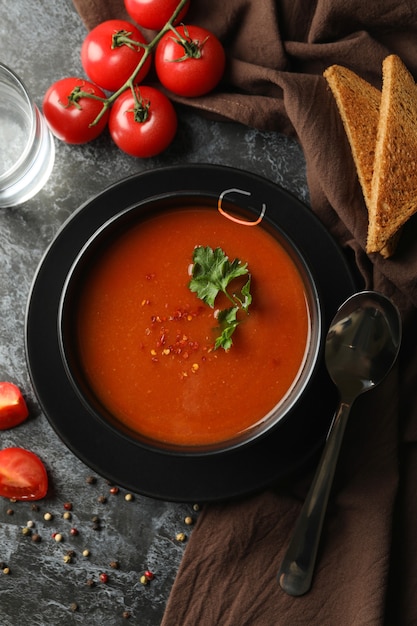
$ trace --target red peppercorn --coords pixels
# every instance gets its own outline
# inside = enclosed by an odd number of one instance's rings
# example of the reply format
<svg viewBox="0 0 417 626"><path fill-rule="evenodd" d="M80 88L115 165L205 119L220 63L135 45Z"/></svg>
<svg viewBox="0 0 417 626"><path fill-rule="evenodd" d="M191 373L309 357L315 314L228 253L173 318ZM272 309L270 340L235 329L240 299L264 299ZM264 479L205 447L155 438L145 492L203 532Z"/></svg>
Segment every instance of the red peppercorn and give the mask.
<svg viewBox="0 0 417 626"><path fill-rule="evenodd" d="M107 573L101 573L99 577L100 581L103 583L107 583L109 578Z"/></svg>
<svg viewBox="0 0 417 626"><path fill-rule="evenodd" d="M65 502L63 506L65 510L70 511L72 510L72 503L68 502Z"/></svg>
<svg viewBox="0 0 417 626"><path fill-rule="evenodd" d="M146 570L144 573L145 577L149 580L153 580L154 576L153 572L149 571L151 570Z"/></svg>
<svg viewBox="0 0 417 626"><path fill-rule="evenodd" d="M77 536L79 533L78 529L74 527L75 528L71 528L70 533L73 536Z"/></svg>

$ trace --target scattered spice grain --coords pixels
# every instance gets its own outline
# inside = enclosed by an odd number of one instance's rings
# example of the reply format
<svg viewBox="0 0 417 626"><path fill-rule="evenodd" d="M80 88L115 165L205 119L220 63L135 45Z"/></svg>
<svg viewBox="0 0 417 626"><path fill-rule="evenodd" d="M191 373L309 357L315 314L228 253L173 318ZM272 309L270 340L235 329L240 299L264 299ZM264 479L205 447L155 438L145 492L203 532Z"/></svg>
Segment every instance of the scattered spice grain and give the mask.
<svg viewBox="0 0 417 626"><path fill-rule="evenodd" d="M46 521L51 521L53 519L53 515L49 512L46 512L43 517L44 517L45 522Z"/></svg>

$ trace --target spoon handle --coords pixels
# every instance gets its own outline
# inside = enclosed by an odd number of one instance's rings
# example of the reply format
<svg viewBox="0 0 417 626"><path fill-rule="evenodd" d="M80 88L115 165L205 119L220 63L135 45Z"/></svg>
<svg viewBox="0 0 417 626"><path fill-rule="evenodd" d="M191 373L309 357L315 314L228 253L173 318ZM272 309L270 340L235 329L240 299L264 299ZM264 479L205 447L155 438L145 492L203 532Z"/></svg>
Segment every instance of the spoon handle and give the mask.
<svg viewBox="0 0 417 626"><path fill-rule="evenodd" d="M299 596L304 594L310 589L327 505L343 437L351 406L351 402L342 401L332 421L323 453L312 484L308 493L296 525L294 532L278 573L278 581L283 590L293 596Z"/></svg>

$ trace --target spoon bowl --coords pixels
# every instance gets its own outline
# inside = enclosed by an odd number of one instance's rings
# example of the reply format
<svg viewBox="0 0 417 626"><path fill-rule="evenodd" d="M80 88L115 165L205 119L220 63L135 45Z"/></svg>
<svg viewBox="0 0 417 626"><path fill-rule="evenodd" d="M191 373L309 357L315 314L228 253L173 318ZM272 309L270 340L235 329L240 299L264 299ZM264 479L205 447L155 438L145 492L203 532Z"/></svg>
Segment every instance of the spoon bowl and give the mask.
<svg viewBox="0 0 417 626"><path fill-rule="evenodd" d="M345 429L352 404L358 396L379 384L389 372L397 357L401 342L401 320L397 308L386 296L373 291L364 291L353 295L341 305L328 330L325 346L325 361L330 376L340 392L340 405L333 419L319 465L298 520L291 540L278 573L279 584L289 595L298 596L305 594L311 587L319 543L329 496Z"/></svg>

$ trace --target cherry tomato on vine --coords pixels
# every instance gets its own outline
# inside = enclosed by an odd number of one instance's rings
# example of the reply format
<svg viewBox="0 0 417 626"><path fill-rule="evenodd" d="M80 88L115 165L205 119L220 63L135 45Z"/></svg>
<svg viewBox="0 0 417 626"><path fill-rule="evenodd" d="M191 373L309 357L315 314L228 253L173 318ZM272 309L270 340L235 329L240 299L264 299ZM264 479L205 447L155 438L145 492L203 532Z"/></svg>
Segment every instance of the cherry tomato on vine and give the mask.
<svg viewBox="0 0 417 626"><path fill-rule="evenodd" d="M126 10L132 19L144 28L157 31L161 30L170 19L179 3L179 0L124 0ZM174 24L180 23L184 19L189 7L189 0L181 10Z"/></svg>
<svg viewBox="0 0 417 626"><path fill-rule="evenodd" d="M107 123L109 112L107 109L97 124L91 125L103 109L103 103L99 100L88 97L82 94L91 95L105 99L106 95L99 87L81 78L69 77L57 81L48 88L43 100L43 112L49 126L56 137L64 142L72 144L83 144L96 138L103 130Z"/></svg>
<svg viewBox="0 0 417 626"><path fill-rule="evenodd" d="M48 487L48 479L46 470L40 458L32 452L22 448L13 447L0 450L0 496L20 500L37 500L42 498L46 495Z"/></svg>
<svg viewBox="0 0 417 626"><path fill-rule="evenodd" d="M82 65L89 79L104 89L113 92L118 90L131 76L146 51L140 44L146 45L146 41L139 29L129 22L124 20L108 20L99 24L89 32L83 42L81 49L81 59ZM151 60L149 55L145 61L134 82L141 82L149 71Z"/></svg>
<svg viewBox="0 0 417 626"><path fill-rule="evenodd" d="M19 388L15 384L8 382L0 382L0 430L2 430L16 426L24 421L28 416L29 412L25 401Z"/></svg>
<svg viewBox="0 0 417 626"><path fill-rule="evenodd" d="M135 86L135 99L131 90L124 91L116 100L111 110L109 121L109 128L111 136L118 147L131 156L144 158L154 156L166 149L174 138L177 128L177 116L171 101L161 92L155 88L147 86Z"/></svg>
<svg viewBox="0 0 417 626"><path fill-rule="evenodd" d="M180 39L170 31L164 34L156 48L155 57L155 66L158 77L162 85L172 92L180 96L191 97L199 96L209 92L217 85L223 75L225 64L225 53L222 45L216 36L204 28L191 26L176 26L176 32L180 35Z"/></svg>

